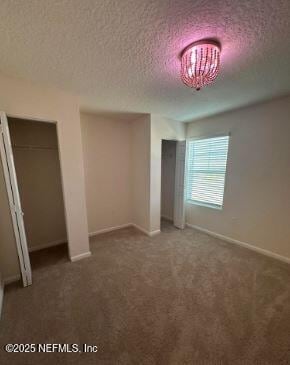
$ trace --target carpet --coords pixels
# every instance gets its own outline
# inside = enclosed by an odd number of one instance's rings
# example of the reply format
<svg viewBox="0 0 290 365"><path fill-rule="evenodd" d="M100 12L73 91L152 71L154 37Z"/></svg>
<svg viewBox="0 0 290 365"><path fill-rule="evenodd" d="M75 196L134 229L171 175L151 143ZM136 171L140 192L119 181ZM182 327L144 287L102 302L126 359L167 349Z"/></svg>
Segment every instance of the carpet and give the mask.
<svg viewBox="0 0 290 365"><path fill-rule="evenodd" d="M215 364L290 364L290 266L212 237L189 228L182 231L165 224L160 235L150 238L131 227L91 238L92 257L74 263L68 262L65 245L41 251L32 256L33 276L33 286L24 289L17 283L6 287L0 330L0 364L38 365L53 364L156 365ZM2 349L5 343L60 343L97 345L97 353L7 353Z"/></svg>

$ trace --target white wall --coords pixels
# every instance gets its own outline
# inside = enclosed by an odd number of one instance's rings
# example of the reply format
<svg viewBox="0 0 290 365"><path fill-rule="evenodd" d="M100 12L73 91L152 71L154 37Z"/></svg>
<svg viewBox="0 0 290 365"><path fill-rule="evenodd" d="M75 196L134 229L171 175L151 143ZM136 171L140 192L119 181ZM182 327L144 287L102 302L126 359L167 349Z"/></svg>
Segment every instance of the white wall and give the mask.
<svg viewBox="0 0 290 365"><path fill-rule="evenodd" d="M187 137L210 137L211 135L231 133L228 158L228 165L223 210L218 210L186 203L186 216L187 222L229 237L281 255L290 258L290 145L289 141L290 137L290 96L281 99L222 114L188 124Z"/></svg>
<svg viewBox="0 0 290 365"><path fill-rule="evenodd" d="M161 175L161 216L168 219L173 220L174 214L174 208L175 186L175 177L176 155L176 141L164 140L162 142L162 152Z"/></svg>
<svg viewBox="0 0 290 365"><path fill-rule="evenodd" d="M69 251L70 257L74 257L85 254L89 252L88 231L85 198L85 189L83 163L80 120L78 98L56 90L40 86L29 82L0 75L0 109L11 115L17 117L57 121L57 126L62 177ZM15 267L15 255L13 259L10 257L15 250L7 241L3 242L7 235L11 236L11 232L6 232L12 228L8 225L4 230L0 232L0 255L1 259L0 266L3 266L3 275L4 279L9 273L18 274L19 270L18 263ZM1 216L5 215L8 222L10 213L8 209L1 211Z"/></svg>
<svg viewBox="0 0 290 365"><path fill-rule="evenodd" d="M184 123L175 121L152 114L151 117L151 130L150 153L150 232L158 232L160 229L161 198L161 143L162 139L173 140L185 140L185 127Z"/></svg>
<svg viewBox="0 0 290 365"><path fill-rule="evenodd" d="M102 230L127 224L132 222L132 145L131 122L126 120L114 119L93 114L81 113L82 138L83 144L87 208L89 231L91 233L97 232Z"/></svg>
<svg viewBox="0 0 290 365"><path fill-rule="evenodd" d="M150 115L145 115L132 122L132 169L133 167L132 176L132 222L140 228L149 233L150 231L150 127Z"/></svg>
<svg viewBox="0 0 290 365"><path fill-rule="evenodd" d="M67 241L66 234L65 220L60 168L56 128L55 123L42 123L20 119L8 118L11 141L13 146L13 152L21 203L24 214L24 220L27 238L28 249L35 249L56 243ZM31 150L30 146L36 147Z"/></svg>

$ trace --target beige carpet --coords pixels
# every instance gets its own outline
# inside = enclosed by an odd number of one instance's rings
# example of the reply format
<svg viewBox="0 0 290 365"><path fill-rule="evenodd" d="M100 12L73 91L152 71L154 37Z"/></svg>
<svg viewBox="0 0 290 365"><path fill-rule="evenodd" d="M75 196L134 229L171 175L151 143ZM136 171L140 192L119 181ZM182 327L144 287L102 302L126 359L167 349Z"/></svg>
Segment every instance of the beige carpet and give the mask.
<svg viewBox="0 0 290 365"><path fill-rule="evenodd" d="M149 238L131 228L95 237L91 242L92 257L75 263L67 262L65 249L61 247L33 255L33 286L23 289L18 285L12 285L6 289L0 333L0 364L40 365L49 364L121 364L147 365L204 364L290 364L290 266L213 238L188 228L182 231L166 226L163 233L153 238ZM7 354L2 350L5 343L85 343L97 345L99 350L96 354L83 353Z"/></svg>

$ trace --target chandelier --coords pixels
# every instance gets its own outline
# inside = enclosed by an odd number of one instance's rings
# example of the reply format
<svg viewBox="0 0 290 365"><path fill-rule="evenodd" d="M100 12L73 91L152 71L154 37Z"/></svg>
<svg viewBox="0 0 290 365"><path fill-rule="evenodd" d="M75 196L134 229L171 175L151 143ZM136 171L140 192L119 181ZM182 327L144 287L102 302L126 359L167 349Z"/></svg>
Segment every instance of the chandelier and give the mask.
<svg viewBox="0 0 290 365"><path fill-rule="evenodd" d="M203 41L194 42L184 49L181 55L181 77L184 84L199 91L203 87L213 82L216 78L218 74L220 66L220 45L218 42L211 40L201 40Z"/></svg>

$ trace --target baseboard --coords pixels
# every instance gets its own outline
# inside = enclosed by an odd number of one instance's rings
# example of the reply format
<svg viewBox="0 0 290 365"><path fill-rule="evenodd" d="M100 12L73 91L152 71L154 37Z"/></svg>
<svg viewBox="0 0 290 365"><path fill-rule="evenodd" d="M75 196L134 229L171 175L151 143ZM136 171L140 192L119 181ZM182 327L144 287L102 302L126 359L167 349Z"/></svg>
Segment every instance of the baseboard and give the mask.
<svg viewBox="0 0 290 365"><path fill-rule="evenodd" d="M74 256L70 257L70 260L73 262L75 262L91 256L91 252L90 251Z"/></svg>
<svg viewBox="0 0 290 365"><path fill-rule="evenodd" d="M92 237L101 234L106 233L117 230L129 227L132 227L132 223L126 223L128 224L118 225L120 226L115 226L107 228L92 232L89 233L89 237Z"/></svg>
<svg viewBox="0 0 290 365"><path fill-rule="evenodd" d="M151 237L152 237L157 235L161 233L161 231L159 228L158 230L152 231L147 234Z"/></svg>
<svg viewBox="0 0 290 365"><path fill-rule="evenodd" d="M67 240L65 239L61 239L63 240L58 240L43 244L28 248L29 252L32 252L48 248L56 246L62 244L67 243Z"/></svg>
<svg viewBox="0 0 290 365"><path fill-rule="evenodd" d="M290 258L285 257L281 255L275 253L271 251L266 250L241 241L233 239L233 238L226 236L220 234L203 228L198 226L187 223L186 225L191 228L193 228L199 231L207 234L213 237L226 241L226 242L235 244L248 249L264 255L278 260L286 263L290 264Z"/></svg>
<svg viewBox="0 0 290 365"><path fill-rule="evenodd" d="M149 231L148 231L145 229L141 227L134 223L132 223L132 227L136 228L136 229L145 234L149 236Z"/></svg>
<svg viewBox="0 0 290 365"><path fill-rule="evenodd" d="M133 227L150 237L154 236L160 233L160 230L151 231L151 232L145 229L134 223L128 223L121 225L107 228L92 232L89 233L89 237L92 237L101 234L110 232L121 229L131 227Z"/></svg>
<svg viewBox="0 0 290 365"><path fill-rule="evenodd" d="M21 275L19 274L15 275L14 275L3 279L4 286L12 283L21 280Z"/></svg>
<svg viewBox="0 0 290 365"><path fill-rule="evenodd" d="M132 223L131 226L132 226L143 233L150 237L154 236L160 233L160 229L158 230L153 231L149 231L141 227L134 223Z"/></svg>

